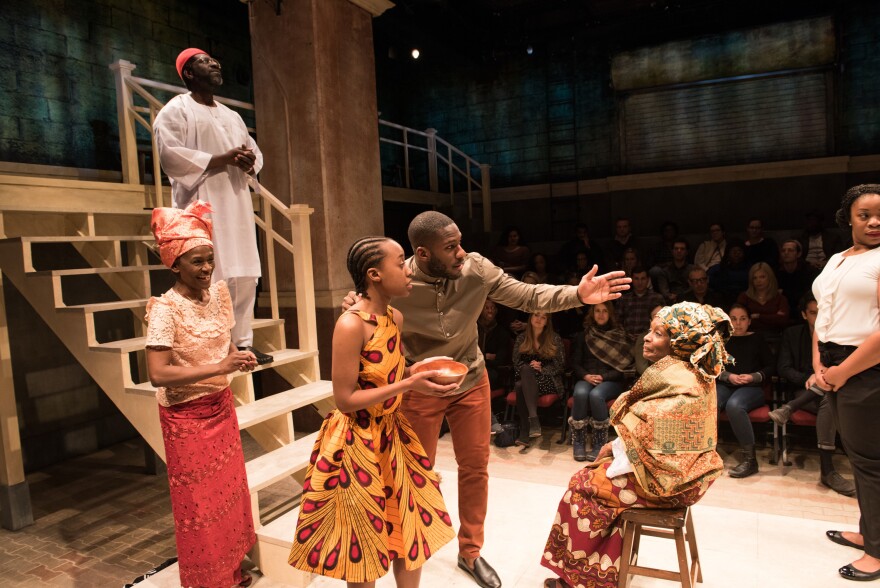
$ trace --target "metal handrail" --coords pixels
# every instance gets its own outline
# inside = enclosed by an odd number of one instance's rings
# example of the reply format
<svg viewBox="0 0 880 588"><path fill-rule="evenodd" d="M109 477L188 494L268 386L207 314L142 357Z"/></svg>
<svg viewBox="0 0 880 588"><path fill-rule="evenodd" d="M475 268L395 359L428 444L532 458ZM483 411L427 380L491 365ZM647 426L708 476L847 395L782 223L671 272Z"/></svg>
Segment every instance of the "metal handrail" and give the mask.
<svg viewBox="0 0 880 588"><path fill-rule="evenodd" d="M491 231L490 165L479 162L436 135L436 130L431 128L422 131L384 120L379 118L379 125L399 132L400 139L380 136L380 142L386 144L403 148L403 187L413 189L411 152L427 153L428 190L432 192L439 192L439 164L445 165L451 206L455 206L455 197L463 191L467 194L468 219L473 219L473 190L480 192L483 211L483 231ZM411 136L424 137L426 146L415 144L410 140ZM463 180L464 190L456 190L456 179ZM456 158L463 161L458 165Z"/></svg>

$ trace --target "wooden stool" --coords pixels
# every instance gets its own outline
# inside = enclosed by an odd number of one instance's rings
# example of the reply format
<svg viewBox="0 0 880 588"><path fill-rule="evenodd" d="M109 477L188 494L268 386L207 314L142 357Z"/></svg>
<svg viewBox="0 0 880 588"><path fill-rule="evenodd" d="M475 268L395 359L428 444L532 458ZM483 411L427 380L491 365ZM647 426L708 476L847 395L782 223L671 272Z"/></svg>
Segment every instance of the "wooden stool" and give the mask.
<svg viewBox="0 0 880 588"><path fill-rule="evenodd" d="M621 515L624 541L619 575L618 588L626 588L630 575L640 575L675 581L679 581L684 588L692 588L695 582L702 582L702 577L692 517L688 507L677 509L649 509L635 508L627 510ZM642 535L674 539L676 544L679 571L675 572L636 565L638 557L640 539ZM692 562L689 567L685 543L688 543Z"/></svg>

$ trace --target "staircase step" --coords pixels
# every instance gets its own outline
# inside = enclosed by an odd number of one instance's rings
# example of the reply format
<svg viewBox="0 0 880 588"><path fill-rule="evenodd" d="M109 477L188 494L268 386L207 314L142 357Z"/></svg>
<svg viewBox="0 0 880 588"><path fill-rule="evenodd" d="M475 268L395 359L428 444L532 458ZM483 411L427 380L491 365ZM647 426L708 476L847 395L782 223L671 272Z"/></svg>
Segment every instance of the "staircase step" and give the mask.
<svg viewBox="0 0 880 588"><path fill-rule="evenodd" d="M249 488L252 493L267 487L297 472L305 470L309 463L311 454L319 432L315 432L308 435L259 457L251 460L246 463L247 476Z"/></svg>
<svg viewBox="0 0 880 588"><path fill-rule="evenodd" d="M271 418L285 414L302 407L332 396L332 382L322 380L301 386L263 398L254 402L237 407L237 415L240 429L245 429L251 426L265 421Z"/></svg>
<svg viewBox="0 0 880 588"><path fill-rule="evenodd" d="M125 339L96 344L90 347L91 351L118 353L129 353L141 350L145 347L145 337L137 337L135 338ZM251 324L253 330L265 328L283 324L284 319L254 319Z"/></svg>
<svg viewBox="0 0 880 588"><path fill-rule="evenodd" d="M99 236L22 236L0 239L0 243L16 242L27 243L63 243L86 242L110 242L114 241L127 242L143 241L150 242L155 240L152 235L121 235L117 236L107 235Z"/></svg>
<svg viewBox="0 0 880 588"><path fill-rule="evenodd" d="M269 543L283 547L288 550L292 547L292 540L298 520L299 506L257 529L256 533L258 537L258 542L262 542Z"/></svg>
<svg viewBox="0 0 880 588"><path fill-rule="evenodd" d="M275 359L273 363L262 365L258 365L251 373L273 368L273 367L317 356L317 351L302 351L298 349L284 349L282 350L269 352ZM155 395L156 389L150 382L145 382L126 387L126 392L134 394L150 396ZM237 377L246 374L242 372L235 372L232 376Z"/></svg>
<svg viewBox="0 0 880 588"><path fill-rule="evenodd" d="M29 276L62 276L91 275L121 273L167 270L166 266L159 264L155 265L131 266L116 267L86 268L35 271L26 273Z"/></svg>
<svg viewBox="0 0 880 588"><path fill-rule="evenodd" d="M127 309L132 309L146 306L148 299L136 299L134 300L127 300L79 305L72 305L56 308L61 312L78 312L86 314L100 312Z"/></svg>

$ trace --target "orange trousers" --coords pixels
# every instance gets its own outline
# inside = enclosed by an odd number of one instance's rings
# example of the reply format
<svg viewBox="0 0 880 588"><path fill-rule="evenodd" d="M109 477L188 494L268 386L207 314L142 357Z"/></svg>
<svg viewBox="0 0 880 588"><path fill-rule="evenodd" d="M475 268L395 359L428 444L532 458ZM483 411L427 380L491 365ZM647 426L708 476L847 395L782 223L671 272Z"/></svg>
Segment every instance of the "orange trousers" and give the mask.
<svg viewBox="0 0 880 588"><path fill-rule="evenodd" d="M478 385L460 394L441 398L408 391L403 398L402 409L419 438L431 463L435 462L439 433L443 419L447 419L451 432L455 457L458 465L458 498L460 525L458 536L460 555L467 558L478 558L484 541L484 523L487 511L488 497L488 470L491 416L490 389L488 376L485 372Z"/></svg>

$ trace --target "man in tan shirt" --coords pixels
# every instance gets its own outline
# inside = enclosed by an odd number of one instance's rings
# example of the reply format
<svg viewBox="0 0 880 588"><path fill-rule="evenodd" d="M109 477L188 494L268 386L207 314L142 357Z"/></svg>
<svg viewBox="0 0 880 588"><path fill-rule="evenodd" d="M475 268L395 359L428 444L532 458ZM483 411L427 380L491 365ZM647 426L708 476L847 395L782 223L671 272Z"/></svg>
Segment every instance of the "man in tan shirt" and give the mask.
<svg viewBox="0 0 880 588"><path fill-rule="evenodd" d="M409 226L408 235L415 254L406 261L413 273L411 296L392 301L407 319L402 336L408 363L420 361L432 356L448 356L470 367L461 387L448 396L437 397L414 393L404 394L402 409L413 427L431 461L435 461L439 432L444 416L449 424L458 468L460 530L458 566L467 572L482 588L500 588L501 581L494 569L480 556L488 498L488 470L491 414L490 389L483 356L478 347L477 321L487 298L505 306L529 312L553 312L618 298L628 287L629 279L620 271L596 277L597 267L585 275L578 286L529 285L518 281L477 253L467 253L461 246L461 233L452 219L438 212L428 211L416 216ZM354 304L354 293L349 293L345 304Z"/></svg>

